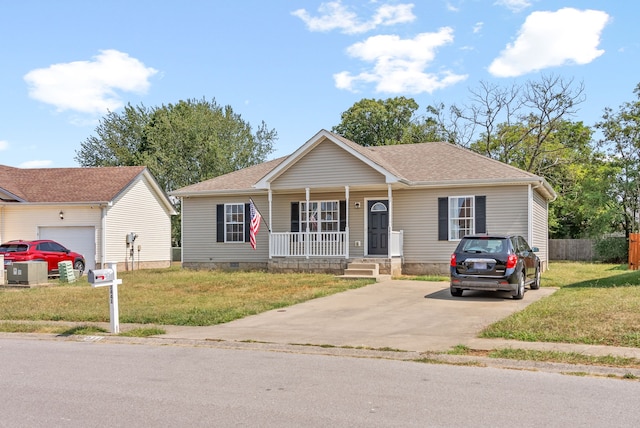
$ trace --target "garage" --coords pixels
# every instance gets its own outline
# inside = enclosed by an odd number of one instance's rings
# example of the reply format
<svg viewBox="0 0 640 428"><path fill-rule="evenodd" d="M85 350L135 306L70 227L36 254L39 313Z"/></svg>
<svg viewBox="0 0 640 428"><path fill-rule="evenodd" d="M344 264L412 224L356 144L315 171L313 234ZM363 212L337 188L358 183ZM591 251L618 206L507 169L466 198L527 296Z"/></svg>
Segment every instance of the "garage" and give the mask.
<svg viewBox="0 0 640 428"><path fill-rule="evenodd" d="M78 227L69 226L71 227L39 227L39 239L44 239L53 240L58 242L69 249L83 255L86 263L85 270L95 269L96 251L96 243L95 228L86 226Z"/></svg>

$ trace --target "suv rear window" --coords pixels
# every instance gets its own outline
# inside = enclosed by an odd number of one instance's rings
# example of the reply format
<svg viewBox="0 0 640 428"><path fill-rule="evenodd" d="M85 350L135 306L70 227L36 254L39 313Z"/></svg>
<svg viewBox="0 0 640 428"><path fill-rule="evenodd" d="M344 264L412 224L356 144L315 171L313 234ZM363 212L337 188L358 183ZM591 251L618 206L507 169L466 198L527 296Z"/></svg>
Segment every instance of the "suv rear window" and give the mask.
<svg viewBox="0 0 640 428"><path fill-rule="evenodd" d="M2 244L4 245L0 245L0 252L8 253L9 252L24 252L28 250L28 245L24 244Z"/></svg>
<svg viewBox="0 0 640 428"><path fill-rule="evenodd" d="M507 250L506 242L504 239L496 238L473 238L467 239L465 238L461 243L460 251L471 253L505 253Z"/></svg>

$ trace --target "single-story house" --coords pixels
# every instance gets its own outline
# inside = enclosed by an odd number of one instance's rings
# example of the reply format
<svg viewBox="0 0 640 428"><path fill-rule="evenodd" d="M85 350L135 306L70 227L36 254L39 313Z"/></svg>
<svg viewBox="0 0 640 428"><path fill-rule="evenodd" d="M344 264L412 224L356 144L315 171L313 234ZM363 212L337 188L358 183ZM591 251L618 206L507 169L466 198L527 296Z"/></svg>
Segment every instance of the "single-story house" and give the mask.
<svg viewBox="0 0 640 428"><path fill-rule="evenodd" d="M132 269L171 266L171 216L176 214L174 206L146 167L45 168L25 169L0 165L0 242L20 239L24 240L51 239L84 256L87 270L104 267L107 262L118 262L118 269Z"/></svg>
<svg viewBox="0 0 640 428"><path fill-rule="evenodd" d="M446 142L369 147L364 147L329 131L321 130L292 154L175 190L169 194L182 199L182 265L188 268L216 268L265 269L276 272L291 271L322 271L340 273L351 263L374 262L379 265L380 273L397 274L447 273L451 254L463 235L474 233L517 233L525 237L532 246L538 247L543 269L548 265L548 203L557 196L544 178ZM251 244L250 200L263 217L254 248Z"/></svg>

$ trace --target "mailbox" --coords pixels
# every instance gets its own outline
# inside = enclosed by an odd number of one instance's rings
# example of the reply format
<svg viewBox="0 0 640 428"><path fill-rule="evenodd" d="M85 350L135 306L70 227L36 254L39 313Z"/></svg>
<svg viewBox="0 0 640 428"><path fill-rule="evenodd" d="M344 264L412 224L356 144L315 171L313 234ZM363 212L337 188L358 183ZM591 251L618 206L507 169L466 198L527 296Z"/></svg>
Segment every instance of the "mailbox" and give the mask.
<svg viewBox="0 0 640 428"><path fill-rule="evenodd" d="M100 269L98 270L89 270L87 276L88 274L88 281L93 287L102 286L108 286L113 285L115 278L114 269Z"/></svg>

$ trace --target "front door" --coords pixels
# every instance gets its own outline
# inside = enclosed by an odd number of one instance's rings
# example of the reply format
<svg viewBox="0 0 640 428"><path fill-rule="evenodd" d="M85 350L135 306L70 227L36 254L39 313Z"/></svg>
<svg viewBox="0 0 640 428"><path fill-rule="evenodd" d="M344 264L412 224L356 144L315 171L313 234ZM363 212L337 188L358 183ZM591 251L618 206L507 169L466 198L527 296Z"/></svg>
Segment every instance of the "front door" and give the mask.
<svg viewBox="0 0 640 428"><path fill-rule="evenodd" d="M372 200L368 202L368 225L367 229L368 245L368 255L388 255L388 200Z"/></svg>

